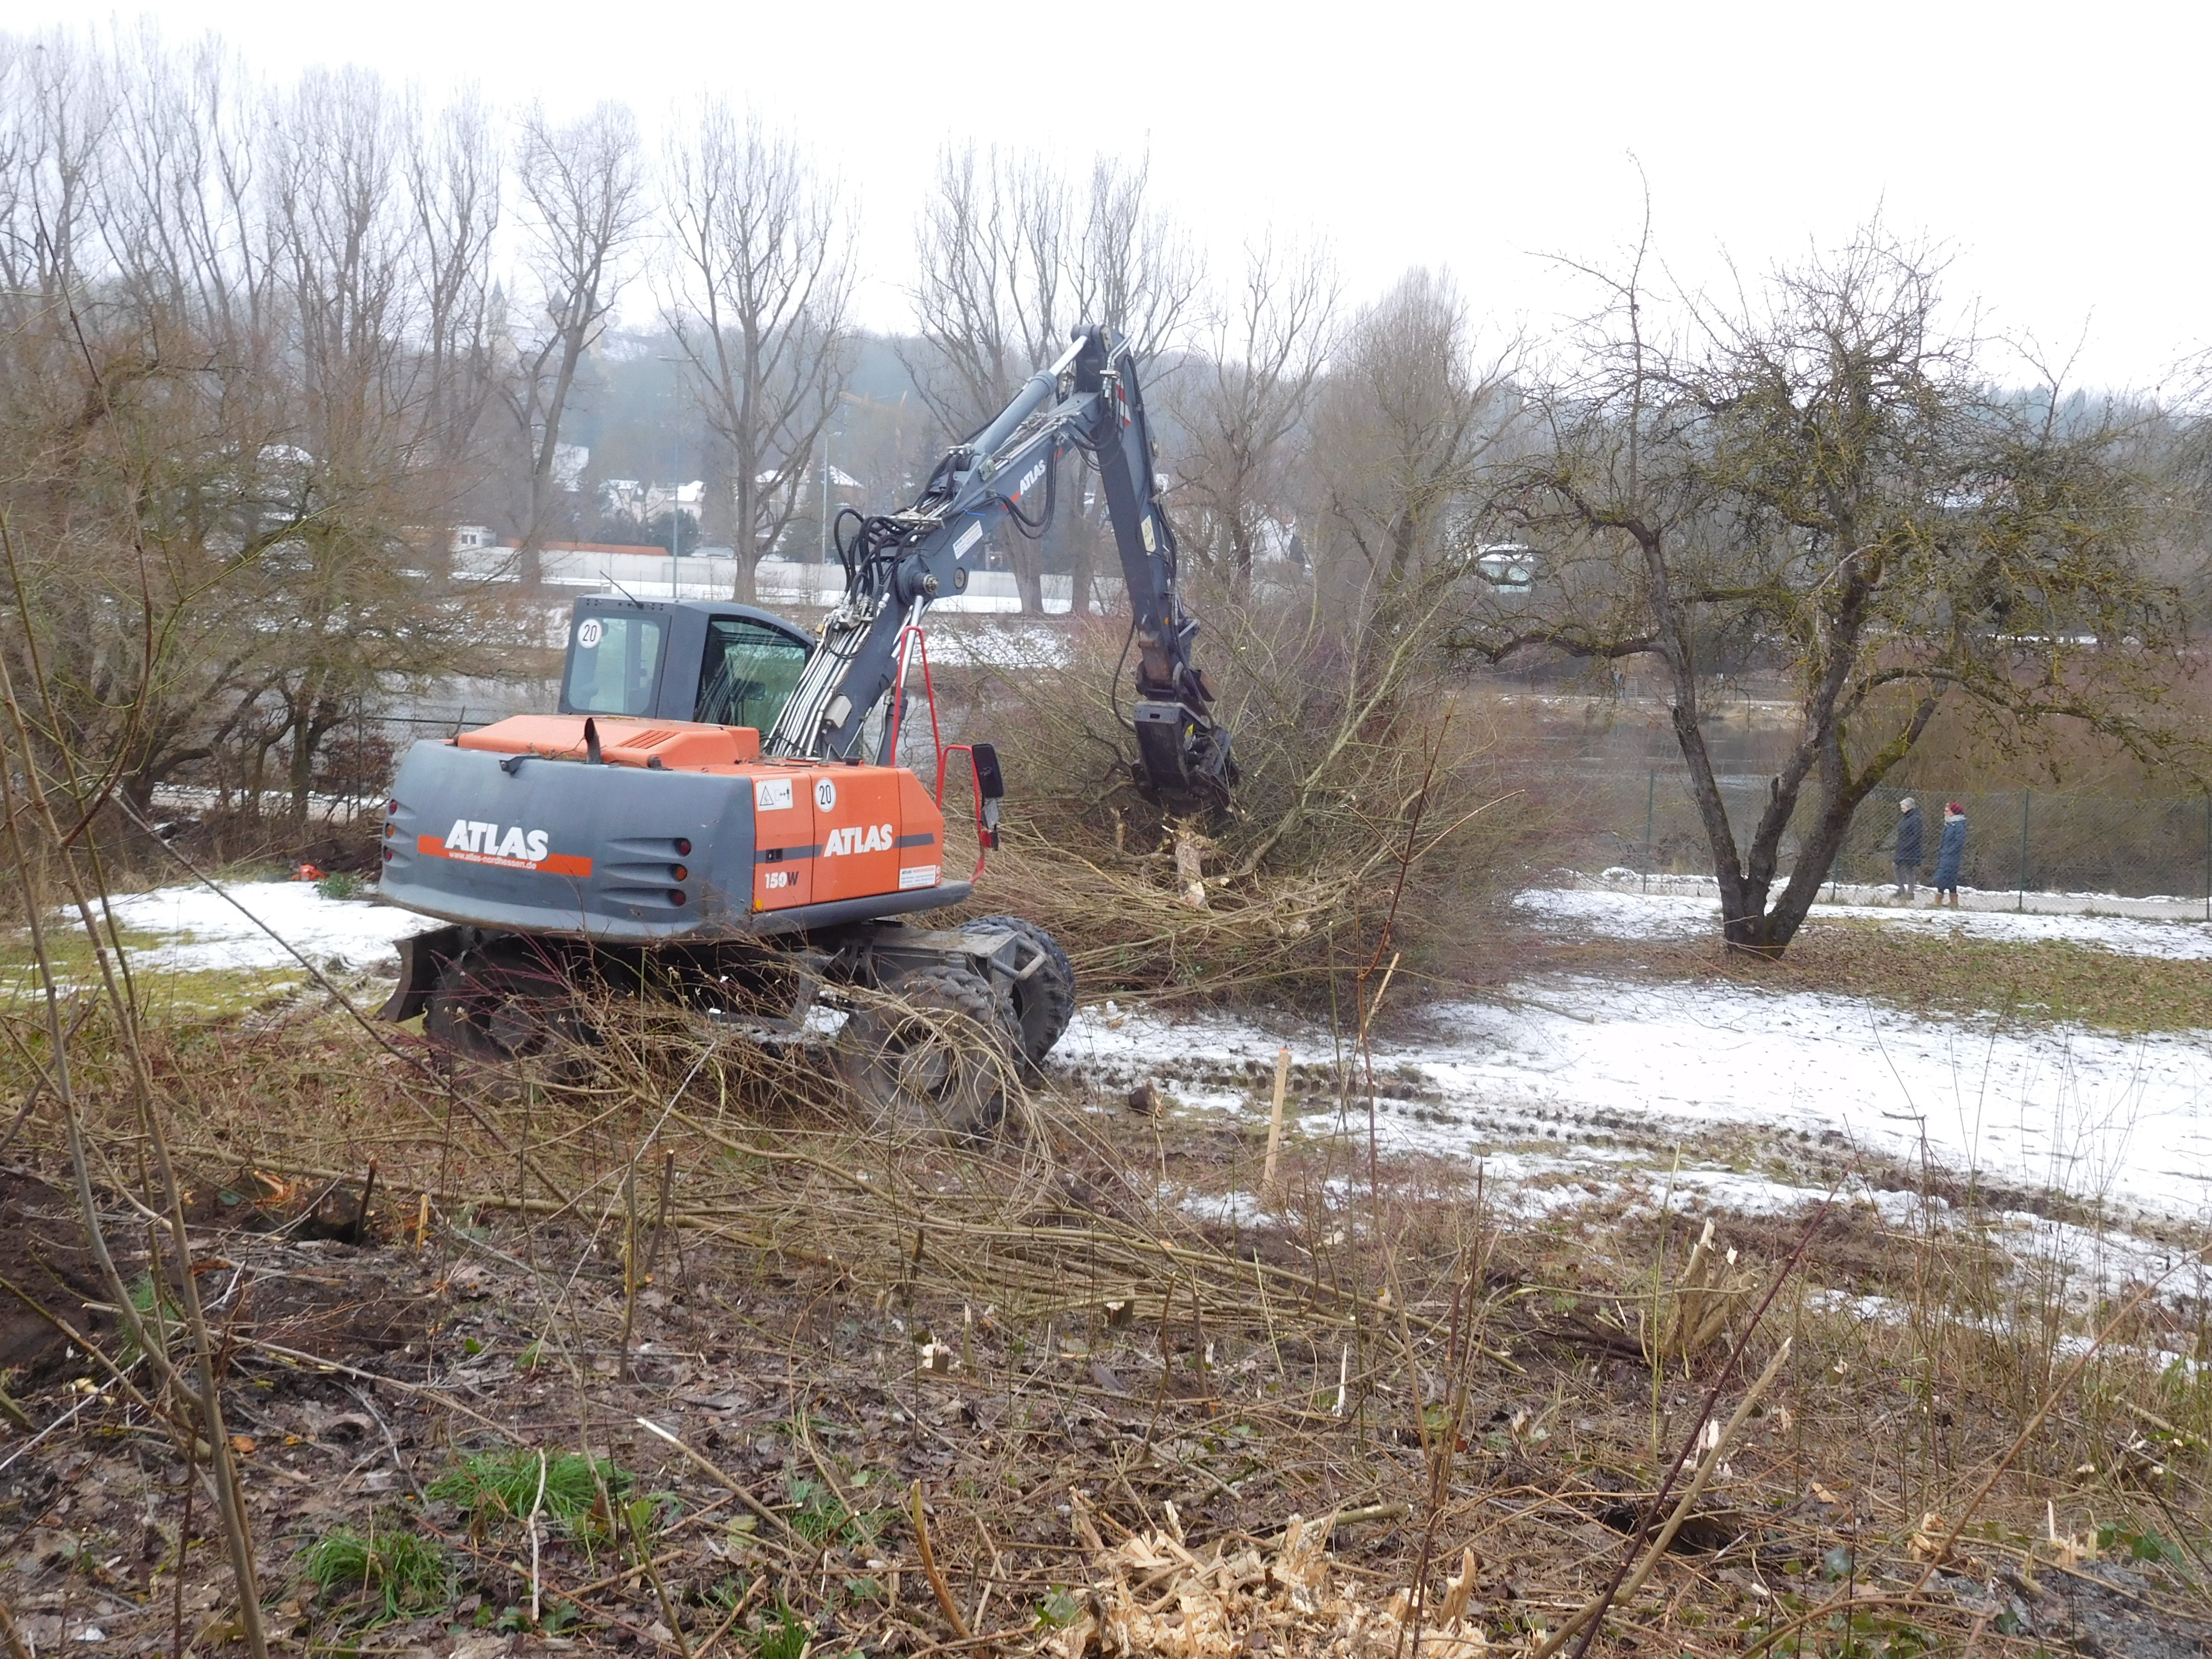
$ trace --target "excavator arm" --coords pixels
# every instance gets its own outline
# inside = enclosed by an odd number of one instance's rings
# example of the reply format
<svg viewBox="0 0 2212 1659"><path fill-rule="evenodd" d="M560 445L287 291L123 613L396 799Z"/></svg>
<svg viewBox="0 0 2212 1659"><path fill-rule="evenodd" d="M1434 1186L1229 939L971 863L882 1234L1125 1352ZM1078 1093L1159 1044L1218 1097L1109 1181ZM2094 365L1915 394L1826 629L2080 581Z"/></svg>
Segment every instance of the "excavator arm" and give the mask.
<svg viewBox="0 0 2212 1659"><path fill-rule="evenodd" d="M937 599L964 591L998 530L1040 538L1055 507L1058 461L1073 449L1096 464L1131 606L1136 671L1134 780L1141 792L1177 813L1218 807L1237 777L1228 729L1213 714L1214 694L1192 658L1199 627L1179 598L1176 539L1158 498L1149 429L1132 351L1103 327L1085 326L1058 362L1035 374L1006 407L973 439L948 451L915 502L897 513L863 517L849 539L839 536L848 586L763 749L793 758L852 758L860 750L871 714L900 691L901 638Z"/></svg>

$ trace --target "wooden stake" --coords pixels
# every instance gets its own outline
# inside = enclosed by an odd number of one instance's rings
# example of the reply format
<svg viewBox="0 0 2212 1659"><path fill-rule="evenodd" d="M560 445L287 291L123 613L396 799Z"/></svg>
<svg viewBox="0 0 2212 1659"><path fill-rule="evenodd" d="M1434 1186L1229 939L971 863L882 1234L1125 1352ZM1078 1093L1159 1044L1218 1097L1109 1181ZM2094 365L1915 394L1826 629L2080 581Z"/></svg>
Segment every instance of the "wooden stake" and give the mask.
<svg viewBox="0 0 2212 1659"><path fill-rule="evenodd" d="M1277 1059L1270 1125L1260 1197L1261 1209L1271 1212L1279 1208L1282 1199L1278 1188L1278 1162L1291 1060L1288 1047L1279 1047Z"/></svg>

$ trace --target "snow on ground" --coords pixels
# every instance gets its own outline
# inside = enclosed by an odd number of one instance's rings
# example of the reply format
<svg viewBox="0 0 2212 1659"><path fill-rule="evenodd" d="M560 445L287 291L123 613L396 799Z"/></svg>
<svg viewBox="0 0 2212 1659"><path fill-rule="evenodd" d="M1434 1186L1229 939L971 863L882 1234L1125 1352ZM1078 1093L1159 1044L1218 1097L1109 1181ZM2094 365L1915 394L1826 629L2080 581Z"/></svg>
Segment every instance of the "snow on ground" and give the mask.
<svg viewBox="0 0 2212 1659"><path fill-rule="evenodd" d="M1495 1000L1439 1003L1407 1030L1376 1043L1379 1137L1386 1148L1484 1162L1529 1207L1574 1202L1628 1181L1673 1181L1678 1190L1733 1209L1795 1210L1808 1196L1786 1154L1806 1141L1856 1147L1911 1165L1924 1152L1945 1170L2007 1188L2052 1190L2172 1218L2212 1219L2212 1030L2125 1037L2069 1028L1919 1016L1865 1000L1706 982L1624 981L1581 975L1516 985ZM391 969L397 940L430 924L407 910L323 897L310 884L277 881L165 889L116 901L123 927L158 941L136 955L142 969L290 969L295 958L240 908L320 965ZM1115 1012L1109 1005L1083 1009L1052 1057L1061 1073L1123 1091L1148 1078L1192 1109L1263 1113L1279 1042L1301 1066L1332 1070L1340 1060L1325 1029L1304 1024L1272 1030L1245 1018ZM2212 930L2193 924L2085 915L1926 914L1863 905L1837 910L1907 927L1959 927L1981 938L2064 938L2117 952L2212 958ZM1586 886L1525 894L1526 908L1551 926L1632 940L1705 934L1713 923L1708 898ZM1300 1133L1355 1131L1329 1103L1299 1115Z"/></svg>
<svg viewBox="0 0 2212 1659"><path fill-rule="evenodd" d="M155 935L159 943L133 953L137 968L182 971L231 969L289 969L298 967L296 958L257 923L255 918L320 968L387 968L397 973L397 940L434 924L416 914L363 901L326 898L307 882L261 881L227 884L222 895L198 884L165 888L113 901L118 923L127 933Z"/></svg>
<svg viewBox="0 0 2212 1659"><path fill-rule="evenodd" d="M1580 978L1514 988L1510 1002L1445 1004L1429 1010L1421 1034L1376 1043L1379 1135L1393 1149L1474 1158L1531 1144L1558 1143L1581 1165L1614 1163L1622 1153L1590 1139L1662 1148L1710 1130L1743 1127L1767 1138L1826 1137L1911 1164L1925 1151L1942 1169L2035 1191L2057 1190L2175 1217L2212 1213L2212 1032L2129 1037L1927 1018L1854 999L1701 983L1623 983ZM1117 1029L1088 1009L1056 1049L1054 1060L1110 1085L1151 1076L1192 1106L1261 1110L1279 1037L1236 1019L1123 1015ZM1689 1166L1684 1182L1736 1208L1795 1207L1802 1190L1754 1172ZM1295 1061L1334 1062L1324 1036L1289 1036Z"/></svg>
<svg viewBox="0 0 2212 1659"><path fill-rule="evenodd" d="M1035 623L1025 624L1008 623L993 627L935 625L928 632L926 643L928 659L934 665L986 666L1004 669L1030 667L1064 668L1073 658L1069 636L1060 629Z"/></svg>
<svg viewBox="0 0 2212 1659"><path fill-rule="evenodd" d="M2166 919L2100 912L2094 907L2099 896L2028 895L2028 899L2055 908L2014 910L2014 895L1962 894L1961 909L1935 909L1925 888L1917 903L1869 902L1815 904L1808 921L1833 919L1869 921L1920 933L1954 933L1966 937L2010 942L2068 941L2120 954L2184 959L2212 959L2212 927L2202 920ZM1654 890L1646 894L1631 876L1625 881L1601 880L1524 891L1515 901L1520 908L1559 930L1626 940L1711 939L1720 921L1717 884L1688 884L1683 878L1655 878ZM2181 901L2130 901L2106 897L2106 904L2202 903ZM1891 890L1846 889L1845 893L1868 900ZM2081 906L2058 910L2054 902Z"/></svg>

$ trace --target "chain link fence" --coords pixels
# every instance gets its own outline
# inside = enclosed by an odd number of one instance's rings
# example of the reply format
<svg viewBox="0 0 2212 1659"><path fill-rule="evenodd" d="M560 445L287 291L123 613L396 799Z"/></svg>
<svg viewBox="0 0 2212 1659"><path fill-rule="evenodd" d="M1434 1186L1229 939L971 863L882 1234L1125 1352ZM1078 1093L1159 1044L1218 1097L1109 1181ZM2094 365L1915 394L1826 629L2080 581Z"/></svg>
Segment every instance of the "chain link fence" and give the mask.
<svg viewBox="0 0 2212 1659"><path fill-rule="evenodd" d="M1960 885L1989 892L2038 893L2201 902L2212 921L2212 795L2127 798L2055 791L1943 790L1883 786L1863 801L1828 877L1831 884L1873 885L1890 884L1902 799L1916 799L1923 816L1923 884L1934 870L1946 803L1961 805L1968 824ZM1572 862L1578 867L1624 869L1642 875L1711 875L1711 854L1684 768L1613 766L1601 773L1580 769ZM1747 844L1770 799L1771 779L1762 775L1721 777L1723 805L1740 846ZM1814 804L1804 798L1780 844L1780 868L1786 874L1799 854Z"/></svg>

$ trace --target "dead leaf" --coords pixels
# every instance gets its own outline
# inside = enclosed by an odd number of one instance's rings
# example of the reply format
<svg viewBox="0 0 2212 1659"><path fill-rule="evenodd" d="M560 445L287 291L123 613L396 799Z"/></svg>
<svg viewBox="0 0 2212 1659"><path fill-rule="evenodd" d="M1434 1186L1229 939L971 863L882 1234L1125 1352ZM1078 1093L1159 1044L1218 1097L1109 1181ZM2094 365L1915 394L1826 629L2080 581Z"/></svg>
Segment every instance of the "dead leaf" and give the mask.
<svg viewBox="0 0 2212 1659"><path fill-rule="evenodd" d="M253 1455L258 1443L252 1436L240 1434L231 1436L229 1443L233 1451L240 1457Z"/></svg>
<svg viewBox="0 0 2212 1659"><path fill-rule="evenodd" d="M1940 1561L1947 1555L1946 1542L1949 1529L1940 1513L1931 1510L1924 1513L1918 1527L1909 1542L1909 1552L1915 1560Z"/></svg>

